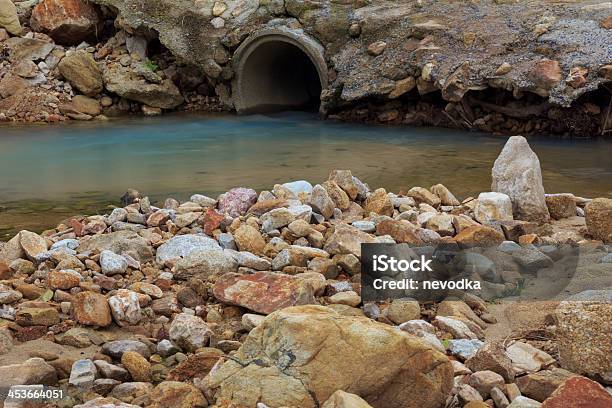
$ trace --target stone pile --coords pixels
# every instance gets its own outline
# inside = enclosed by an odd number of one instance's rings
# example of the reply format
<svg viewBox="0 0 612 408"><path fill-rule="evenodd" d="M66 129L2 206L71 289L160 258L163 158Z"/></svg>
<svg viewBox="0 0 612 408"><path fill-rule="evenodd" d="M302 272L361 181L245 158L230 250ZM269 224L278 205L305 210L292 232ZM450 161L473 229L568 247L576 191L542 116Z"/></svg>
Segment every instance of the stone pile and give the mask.
<svg viewBox="0 0 612 408"><path fill-rule="evenodd" d="M215 198L196 193L185 203L170 198L158 207L134 191L124 196L125 204L108 214L71 218L41 235L24 230L0 247L0 352L6 356L26 354L18 363L0 365L0 386L46 384L61 387L67 396L57 406L118 407L339 407L557 407L563 402L593 398L605 406L612 398L602 385L610 385L610 290L584 292L561 303L542 330L555 334L542 344L521 336L502 342L488 335L498 323L490 304L474 294L456 293L441 301L423 303L407 298L364 303L361 297L361 243L455 244L463 247L486 246L509 252L527 269L538 270L555 256L549 245L570 242L579 248L592 248L600 273L610 272L610 229L605 214L611 210L605 199L588 200L568 195L543 197L538 161L532 158L516 165L531 175L524 191L507 175L516 173L502 152L494 172L499 190L459 201L446 186L414 187L402 195L371 188L347 170L333 170L325 182L313 185L304 180L275 185L269 192L237 187ZM501 291L519 287L511 271L503 270L492 279L488 269L476 272ZM564 216L580 219L584 228L560 231ZM529 149L521 138L512 138L504 150ZM525 211L537 208L538 218Z"/></svg>

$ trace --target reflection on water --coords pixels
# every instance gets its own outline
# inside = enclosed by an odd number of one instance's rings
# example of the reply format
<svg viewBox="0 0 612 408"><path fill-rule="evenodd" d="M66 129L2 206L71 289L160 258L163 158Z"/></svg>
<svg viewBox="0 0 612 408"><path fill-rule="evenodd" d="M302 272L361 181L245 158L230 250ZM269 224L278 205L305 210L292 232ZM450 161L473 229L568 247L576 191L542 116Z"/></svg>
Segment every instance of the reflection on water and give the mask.
<svg viewBox="0 0 612 408"><path fill-rule="evenodd" d="M324 181L332 168L347 168L372 186L398 191L415 185L428 186L441 182L461 197L490 189L490 168L506 139L487 135L436 129L392 128L325 122L304 114L284 114L272 116L168 116L148 119L136 118L117 121L78 123L55 126L0 126L0 234L26 227L37 230L54 225L64 217L78 213L94 213L116 203L117 198L128 188L135 188L156 200L171 196L184 199L194 192L215 195L234 186L249 186L258 190L271 188L275 183L298 179ZM542 163L546 191L551 192L570 192L585 196L612 196L612 143L586 141L536 140L531 143Z"/></svg>

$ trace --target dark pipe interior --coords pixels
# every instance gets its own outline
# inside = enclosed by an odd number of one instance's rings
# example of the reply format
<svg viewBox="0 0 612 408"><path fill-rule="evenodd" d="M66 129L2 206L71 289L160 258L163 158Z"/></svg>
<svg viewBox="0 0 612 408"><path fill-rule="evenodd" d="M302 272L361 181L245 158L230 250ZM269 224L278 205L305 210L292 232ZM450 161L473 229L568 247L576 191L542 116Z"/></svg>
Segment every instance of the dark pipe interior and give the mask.
<svg viewBox="0 0 612 408"><path fill-rule="evenodd" d="M316 68L308 56L299 48L289 43L281 41L271 41L259 45L248 57L240 77L240 83L242 98L247 112L266 112L286 110L297 110L318 111L320 103L321 84Z"/></svg>

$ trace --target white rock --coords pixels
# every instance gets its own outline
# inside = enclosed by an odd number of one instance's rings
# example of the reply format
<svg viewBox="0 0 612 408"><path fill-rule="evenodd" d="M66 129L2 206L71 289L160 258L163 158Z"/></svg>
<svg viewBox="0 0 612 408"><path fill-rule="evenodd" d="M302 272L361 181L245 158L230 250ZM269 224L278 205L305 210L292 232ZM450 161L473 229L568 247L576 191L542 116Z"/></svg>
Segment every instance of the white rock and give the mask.
<svg viewBox="0 0 612 408"><path fill-rule="evenodd" d="M100 255L100 264L102 273L106 275L123 274L127 271L128 266L128 262L123 256L115 254L114 252L107 250L103 250Z"/></svg>
<svg viewBox="0 0 612 408"><path fill-rule="evenodd" d="M142 318L140 305L138 300L138 296L135 292L125 289L119 289L115 295L110 297L108 301L113 317L119 326L123 326L127 324L133 325L138 323Z"/></svg>
<svg viewBox="0 0 612 408"><path fill-rule="evenodd" d="M476 206L474 211L476 220L483 224L487 224L496 221L509 221L513 220L513 216L512 203L508 195L502 193L492 192L484 192L479 195Z"/></svg>

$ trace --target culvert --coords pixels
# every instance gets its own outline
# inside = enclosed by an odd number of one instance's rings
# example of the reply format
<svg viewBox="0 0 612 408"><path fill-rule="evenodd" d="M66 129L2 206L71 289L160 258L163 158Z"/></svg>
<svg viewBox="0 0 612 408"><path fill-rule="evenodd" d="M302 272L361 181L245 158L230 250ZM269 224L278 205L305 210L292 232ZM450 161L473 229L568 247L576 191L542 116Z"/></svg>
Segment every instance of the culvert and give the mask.
<svg viewBox="0 0 612 408"><path fill-rule="evenodd" d="M262 30L248 37L235 52L233 57L234 79L232 86L234 105L238 113L249 113L288 110L306 110L319 111L321 90L326 88L328 79L323 47L315 40L298 30L276 28Z"/></svg>

